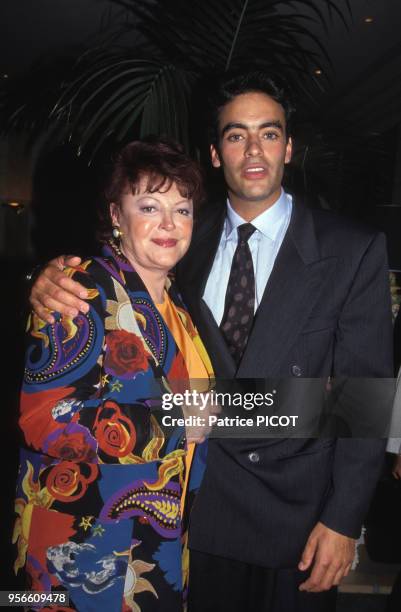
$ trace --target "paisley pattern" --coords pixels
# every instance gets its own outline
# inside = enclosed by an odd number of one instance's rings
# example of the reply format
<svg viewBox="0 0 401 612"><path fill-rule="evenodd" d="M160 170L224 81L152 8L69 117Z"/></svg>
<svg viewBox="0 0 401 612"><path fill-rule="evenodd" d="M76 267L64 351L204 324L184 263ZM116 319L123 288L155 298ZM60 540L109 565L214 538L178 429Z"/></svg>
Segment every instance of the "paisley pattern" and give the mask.
<svg viewBox="0 0 401 612"><path fill-rule="evenodd" d="M32 384L54 383L54 387L59 385L59 379L63 377L63 384L68 384L70 380L83 376L95 365L94 357L101 349L103 338L102 324L96 313L91 313L87 318L79 317L76 324L70 319L64 320L58 316L55 324L49 331L47 336L38 330L40 324L37 316L33 316L32 334L39 338L44 337L40 356L35 355L36 346L32 346L27 352L25 372L25 379L27 383Z"/></svg>
<svg viewBox="0 0 401 612"><path fill-rule="evenodd" d="M165 487L162 492L149 490L141 481L132 484L122 490L118 491L116 495L112 496L104 506L100 517L104 520L117 520L134 516L145 516L154 529L163 536L168 538L180 536L180 488L177 483L171 482L168 487Z"/></svg>
<svg viewBox="0 0 401 612"><path fill-rule="evenodd" d="M143 336L148 347L159 363L164 361L168 348L168 336L164 333L164 329L161 316L149 299L141 298L135 298L134 301L136 312L141 314L143 323L142 330Z"/></svg>
<svg viewBox="0 0 401 612"><path fill-rule="evenodd" d="M25 572L28 588L35 590L69 590L71 610L87 611L93 610L149 612L153 610L179 610L183 608L188 562L180 505L185 475L186 445L182 430L166 430L162 424L161 395L169 391L173 373L189 377L173 337L138 276L126 260L107 247L103 257L90 260L67 273L89 290L90 311L73 319L56 315L54 325L48 325L32 314L29 320L26 365L21 397L20 425L24 438L17 489L15 529L13 539L16 546L15 572ZM199 337L174 288L170 285L169 293L196 348L211 376L210 364ZM188 499L192 498L195 486L189 485Z"/></svg>

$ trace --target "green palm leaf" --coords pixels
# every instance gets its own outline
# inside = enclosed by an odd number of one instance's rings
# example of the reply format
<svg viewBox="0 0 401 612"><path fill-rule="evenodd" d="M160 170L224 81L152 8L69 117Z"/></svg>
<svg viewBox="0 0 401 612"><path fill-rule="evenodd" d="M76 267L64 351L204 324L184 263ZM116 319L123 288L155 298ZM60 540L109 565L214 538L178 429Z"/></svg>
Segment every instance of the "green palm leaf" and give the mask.
<svg viewBox="0 0 401 612"><path fill-rule="evenodd" d="M279 72L295 82L300 94L312 96L317 82L313 77L311 67L317 64L329 66L329 59L322 43L309 27L314 21L326 25L336 15L346 23L350 0L344 0L344 11L332 0L213 0L140 0L112 0L126 18L107 38L102 38L95 49L82 55L72 68L70 60L58 78L54 71L48 71L37 78L43 87L30 89L28 98L22 82L2 98L3 130L26 129L35 137L51 127L58 138L67 138L74 142L79 150L87 150L93 155L108 142L122 142L130 138L152 134L163 134L176 138L189 149L193 146L189 134L189 106L194 87L199 80L205 81L219 72L252 64L270 71ZM125 41L123 46L116 44L120 39Z"/></svg>

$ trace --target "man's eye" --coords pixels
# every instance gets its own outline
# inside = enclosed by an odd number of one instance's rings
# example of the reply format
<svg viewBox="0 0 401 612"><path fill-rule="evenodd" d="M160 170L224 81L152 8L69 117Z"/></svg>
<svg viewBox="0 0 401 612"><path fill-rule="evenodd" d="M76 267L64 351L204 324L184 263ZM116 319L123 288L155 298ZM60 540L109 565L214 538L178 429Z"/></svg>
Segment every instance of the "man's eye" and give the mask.
<svg viewBox="0 0 401 612"><path fill-rule="evenodd" d="M231 142L236 142L242 139L243 138L241 134L231 134L228 136L228 140Z"/></svg>
<svg viewBox="0 0 401 612"><path fill-rule="evenodd" d="M279 136L276 132L269 132L271 131L264 133L264 138L270 140L276 140L280 137Z"/></svg>
<svg viewBox="0 0 401 612"><path fill-rule="evenodd" d="M154 206L142 206L140 210L145 213L151 213L155 211L156 210Z"/></svg>

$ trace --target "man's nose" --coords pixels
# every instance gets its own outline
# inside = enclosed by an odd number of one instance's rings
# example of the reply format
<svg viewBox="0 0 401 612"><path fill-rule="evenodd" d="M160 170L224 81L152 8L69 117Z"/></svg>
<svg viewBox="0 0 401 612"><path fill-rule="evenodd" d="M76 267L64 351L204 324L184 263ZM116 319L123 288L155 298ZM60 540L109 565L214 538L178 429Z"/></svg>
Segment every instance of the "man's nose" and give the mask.
<svg viewBox="0 0 401 612"><path fill-rule="evenodd" d="M261 144L257 135L250 135L247 143L246 152L246 156L250 157L257 156L261 155L262 151L262 149Z"/></svg>

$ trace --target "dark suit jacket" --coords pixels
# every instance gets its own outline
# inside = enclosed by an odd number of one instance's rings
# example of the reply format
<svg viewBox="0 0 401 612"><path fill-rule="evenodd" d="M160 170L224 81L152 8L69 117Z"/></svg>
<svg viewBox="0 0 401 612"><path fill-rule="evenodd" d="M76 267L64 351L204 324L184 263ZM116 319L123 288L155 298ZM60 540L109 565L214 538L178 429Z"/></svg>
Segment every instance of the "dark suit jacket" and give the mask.
<svg viewBox="0 0 401 612"><path fill-rule="evenodd" d="M392 377L392 328L386 252L384 236L324 211L311 211L295 201L291 220L259 307L244 355L237 371L216 323L202 296L218 245L224 221L225 206L220 205L206 210L196 229L190 250L178 268L177 277L183 296L212 360L217 376L225 378L314 377L342 376L353 377ZM359 537L362 521L380 471L385 445L381 440L286 439L249 440L210 440L206 472L191 518L190 548L269 567L293 567L297 565L311 529L319 520L334 530L352 537ZM250 460L250 453L256 450L259 458L257 462Z"/></svg>

